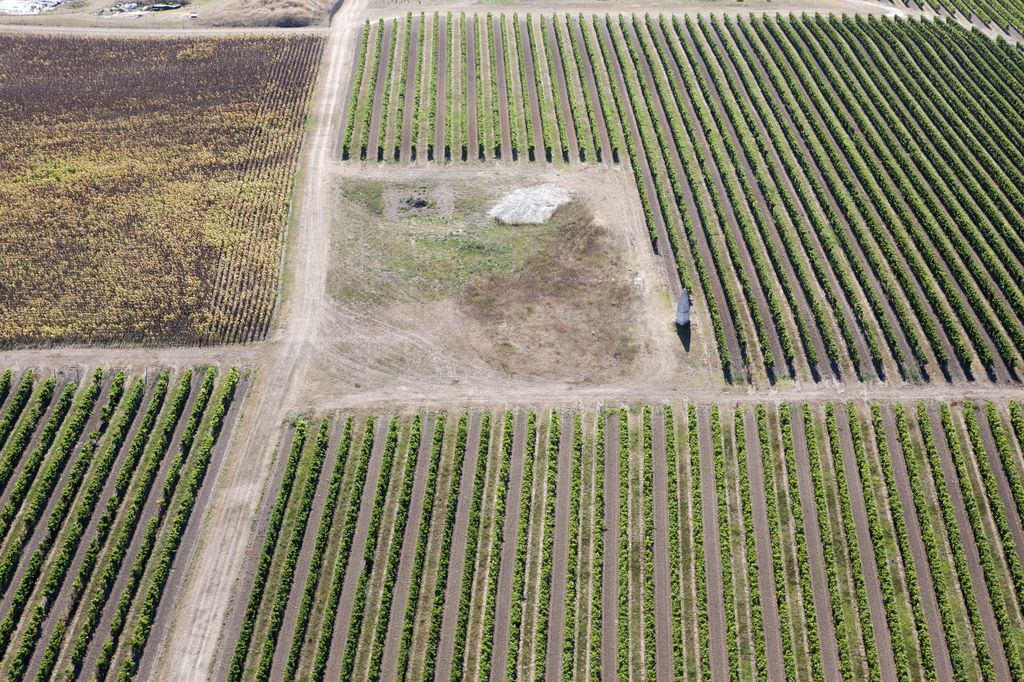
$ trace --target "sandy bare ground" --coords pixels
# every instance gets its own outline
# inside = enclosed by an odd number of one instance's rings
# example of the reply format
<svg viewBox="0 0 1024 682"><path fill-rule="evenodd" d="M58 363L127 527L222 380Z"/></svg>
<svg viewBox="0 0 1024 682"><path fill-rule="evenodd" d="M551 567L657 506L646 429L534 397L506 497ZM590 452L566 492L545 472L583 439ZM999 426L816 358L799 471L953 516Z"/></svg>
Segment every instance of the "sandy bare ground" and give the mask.
<svg viewBox="0 0 1024 682"><path fill-rule="evenodd" d="M712 679L717 680L728 680L729 664L727 650L720 539L717 508L717 496L710 414L709 406L699 406L698 411L698 435L700 446L700 467L702 507L702 517L706 574L707 603L709 623L710 660Z"/></svg>
<svg viewBox="0 0 1024 682"><path fill-rule="evenodd" d="M658 682L667 682L673 678L673 650L671 572L670 565L669 548L668 474L665 447L665 427L664 412L658 411L652 414L651 425L652 451L653 461L654 527L646 532L654 532L654 571L656 646L656 673Z"/></svg>
<svg viewBox="0 0 1024 682"><path fill-rule="evenodd" d="M884 406L883 411L884 425L886 437L891 455L899 497L907 527L908 538L913 558L928 628L936 672L939 679L950 679L953 675L951 662L933 583L932 577L910 486L904 454L897 435L891 406Z"/></svg>
<svg viewBox="0 0 1024 682"><path fill-rule="evenodd" d="M864 493L855 457L854 448L850 428L857 428L857 424L851 424L845 415L837 415L837 424L842 445L843 462L836 464L844 466L844 472L848 484L865 584L881 675L883 679L895 679L896 673L891 636L884 610L878 576L878 571L865 508Z"/></svg>
<svg viewBox="0 0 1024 682"><path fill-rule="evenodd" d="M601 636L602 642L600 668L602 679L613 679L617 673L618 629L618 603L619 559L618 555L619 511L620 466L619 447L619 417L618 412L608 415L605 431L605 452L597 455L605 457L605 478L604 501L605 528L602 581L602 609Z"/></svg>
<svg viewBox="0 0 1024 682"><path fill-rule="evenodd" d="M1010 674L999 629L988 593L988 588L981 565L979 553L967 513L958 480L958 475L951 457L948 444L944 435L937 405L930 405L928 411L929 421L942 468L942 473L953 508L961 541L965 551L972 587L978 597L977 602L985 632L985 638L994 668L999 679L1008 679ZM947 529L952 533L955 529Z"/></svg>
<svg viewBox="0 0 1024 682"><path fill-rule="evenodd" d="M565 634L568 549L569 500L571 465L573 445L573 413L561 413L559 451L558 456L555 510L554 543L550 598L550 605L540 605L550 611L545 670L546 679L552 682L563 679L562 670L562 650ZM577 576L570 576L574 581Z"/></svg>
<svg viewBox="0 0 1024 682"><path fill-rule="evenodd" d="M414 555L419 533L419 522L422 515L428 472L431 461L432 435L434 430L434 418L426 418L423 424L420 451L417 459L414 483L405 533L402 543L401 557L385 642L382 666L382 680L394 680L397 674L398 652L410 588L410 584L414 560Z"/></svg>
<svg viewBox="0 0 1024 682"><path fill-rule="evenodd" d="M840 680L840 676L836 636L826 574L826 570L821 541L821 533L807 447L807 437L801 411L795 408L793 422L793 441L800 499L792 502L802 506L812 585L814 606L817 616L822 662L826 680Z"/></svg>
<svg viewBox="0 0 1024 682"><path fill-rule="evenodd" d="M297 190L295 202L296 225L289 233L291 277L279 318L282 330L274 343L267 348L259 379L240 423L236 444L218 477L210 481L217 491L202 524L202 533L190 562L181 564L188 577L175 603L169 635L161 644L154 673L159 678L188 680L211 675L215 661L227 657L232 644L218 635L234 594L232 587L253 541L252 523L273 456L276 431L289 411L289 403L301 389L303 363L316 342L318 313L324 302L327 254L320 246L328 241L326 171L333 147L331 143L339 127L337 103L342 99L343 75L349 69L360 24L363 0L348 0L336 16L324 54L320 76L311 110L311 124L300 160L305 181ZM206 617L196 618L200 605Z"/></svg>
<svg viewBox="0 0 1024 682"><path fill-rule="evenodd" d="M756 558L758 569L758 586L763 617L768 677L772 680L783 680L785 675L782 653L781 634L773 568L770 532L764 487L763 468L756 417L750 410L744 410L744 427L750 484L751 502L756 543Z"/></svg>
<svg viewBox="0 0 1024 682"><path fill-rule="evenodd" d="M466 444L466 454L463 467L451 549L451 559L448 576L439 576L439 580L446 580L446 593L439 648L437 658L435 679L448 679L453 665L462 665L462 661L453 661L461 587L464 571L468 529L477 460L481 455L486 457L488 453L480 451L481 413L471 415Z"/></svg>
<svg viewBox="0 0 1024 682"><path fill-rule="evenodd" d="M523 491L527 417L522 411L516 416L509 484L503 533L503 543L498 578L498 589L495 612L493 645L490 681L495 682L506 679L513 577L516 543L520 521L519 516Z"/></svg>

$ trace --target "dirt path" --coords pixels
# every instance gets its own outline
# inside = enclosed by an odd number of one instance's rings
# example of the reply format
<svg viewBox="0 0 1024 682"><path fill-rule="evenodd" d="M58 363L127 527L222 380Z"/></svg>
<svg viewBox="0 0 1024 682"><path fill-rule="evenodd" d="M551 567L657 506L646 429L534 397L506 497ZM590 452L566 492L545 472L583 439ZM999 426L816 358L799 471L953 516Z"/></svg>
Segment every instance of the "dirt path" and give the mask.
<svg viewBox="0 0 1024 682"><path fill-rule="evenodd" d="M590 123L597 126L601 147L598 161L613 162L618 160L612 158L611 145L607 125L600 103L600 97L596 81L596 72L586 48L581 26L575 16L567 20L568 28L573 50L580 55L585 73L580 74L583 86L588 89L594 109L594 120Z"/></svg>
<svg viewBox="0 0 1024 682"><path fill-rule="evenodd" d="M561 414L556 490L552 492L555 496L555 522L553 534L553 557L551 578L550 603L540 607L549 609L549 622L545 669L546 679L552 682L563 679L562 668L562 651L565 635L567 578L575 580L576 576L567 576L568 551L569 499L571 491L571 474L573 450L573 415L569 411Z"/></svg>
<svg viewBox="0 0 1024 682"><path fill-rule="evenodd" d="M462 581L465 568L465 560L469 520L477 461L481 454L486 457L487 453L480 453L481 413L471 415L466 444L466 453L462 473L448 575L438 577L438 580L447 580L445 602L435 675L435 679L441 680L448 679L453 665L461 665L463 661L453 662L454 648Z"/></svg>
<svg viewBox="0 0 1024 682"><path fill-rule="evenodd" d="M821 539L821 533L807 447L807 435L800 410L795 408L793 422L793 443L800 499L792 502L802 506L811 577L814 607L816 613L823 668L826 680L837 681L841 679L839 668L838 650Z"/></svg>
<svg viewBox="0 0 1024 682"><path fill-rule="evenodd" d="M536 85L533 44L530 40L526 19L521 19L520 24L520 39L522 43L522 55L526 77L525 84L527 97L524 99L525 115L531 117L534 136L534 144L535 150L534 155L528 160L543 160L545 152L542 123L541 119L539 95Z"/></svg>
<svg viewBox="0 0 1024 682"><path fill-rule="evenodd" d="M381 44L381 49L378 61L376 77L373 90L369 93L367 106L372 108L366 156L367 160L379 159L379 155L383 152L383 139L380 133L382 114L382 108L381 103L386 85L391 85L388 83L390 56L393 49L392 43L397 37L398 27L392 22L386 22L384 26L384 34Z"/></svg>
<svg viewBox="0 0 1024 682"><path fill-rule="evenodd" d="M711 678L716 681L728 679L729 664L727 651L721 558L720 535L717 514L717 493L709 405L698 406L698 429L702 507L702 518L708 603Z"/></svg>
<svg viewBox="0 0 1024 682"><path fill-rule="evenodd" d="M258 387L251 393L244 417L238 425L237 443L228 453L222 467L203 489L218 491L201 518L201 535L189 560L179 557L181 574L188 576L174 604L171 629L162 645L154 675L163 679L190 680L211 675L215 661L230 657L222 647L233 647L232 636L218 636L233 595L231 587L253 549L252 522L274 455L278 428L302 389L305 361L319 334L328 262L329 220L328 177L341 115L337 104L344 85L342 75L350 70L366 0L346 0L334 19L321 64L320 76L310 109L310 123L300 160L303 182L296 186L293 213L296 223L288 238L288 260L292 267L291 276L285 280L278 319L282 333L262 353ZM154 362L151 351L144 365ZM228 361L241 353L233 349ZM189 362L203 362L188 354Z"/></svg>
<svg viewBox="0 0 1024 682"><path fill-rule="evenodd" d="M651 430L653 463L654 509L654 573L656 645L656 669L658 682L665 682L672 680L674 668L673 662L672 600L671 575L669 552L668 489L668 476L665 446L665 412L657 411L652 415Z"/></svg>
<svg viewBox="0 0 1024 682"><path fill-rule="evenodd" d="M844 472L847 482L856 530L860 558L867 594L869 608L882 679L896 679L896 675L891 636L886 618L882 600L875 557L866 514L863 489L855 456L851 432L852 426L845 415L837 414L837 424L841 442Z"/></svg>
<svg viewBox="0 0 1024 682"><path fill-rule="evenodd" d="M502 29L503 23L502 18L500 16L492 18L495 62L491 67L496 69L496 76L500 129L500 140L495 140L495 146L500 145L500 149L494 150L497 157L513 160L510 120L511 113L506 84L509 77L506 71L505 56L505 42Z"/></svg>
<svg viewBox="0 0 1024 682"><path fill-rule="evenodd" d="M416 72L420 62L420 34L425 28L425 22L420 21L420 17L415 17L412 22L412 31L409 41L409 47L406 67L406 89L402 101L401 145L399 150L397 143L395 160L403 159L408 161L412 160L412 145L413 137L416 132L412 130L413 115L415 110L416 80Z"/></svg>
<svg viewBox="0 0 1024 682"><path fill-rule="evenodd" d="M569 149L568 154L568 161L573 162L581 161L577 134L572 110L569 102L564 62L553 33L558 29L554 26L551 15L546 15L541 18L546 28L545 50L550 50L555 73L555 83L552 83L553 93L560 101L561 112L565 122Z"/></svg>
<svg viewBox="0 0 1024 682"><path fill-rule="evenodd" d="M466 19L466 35L462 36L466 43L466 63L462 66L466 71L466 90L464 94L466 105L466 117L464 122L468 130L467 141L466 160L473 160L479 158L479 149L484 140L481 134L480 117L482 113L478 109L477 64L477 52L480 48L479 31L479 23L475 15Z"/></svg>
<svg viewBox="0 0 1024 682"><path fill-rule="evenodd" d="M928 414L936 447L942 466L942 472L957 522L957 527L967 559L968 569L974 591L978 598L976 601L985 631L985 638L993 665L998 679L1010 679L1010 674L998 624L995 618L975 539L958 482L958 475L945 437L937 404L931 403L928 407ZM954 528L947 531L954 532Z"/></svg>
<svg viewBox="0 0 1024 682"><path fill-rule="evenodd" d="M434 107L435 115L435 123L433 160L444 160L446 139L445 134L447 115L446 105L449 80L448 75L450 49L447 38L447 27L449 19L446 15L439 17L436 35L438 39L437 64L431 65L436 74L436 87Z"/></svg>
<svg viewBox="0 0 1024 682"><path fill-rule="evenodd" d="M313 550L327 500L334 460L338 455L338 449L345 422L343 417L332 423L327 447L319 475L318 484L310 514L308 518L296 568L293 577L292 585L273 656L270 679L281 679L288 659L312 559ZM319 428L319 424L314 422L310 424L309 440L316 438L314 430Z"/></svg>
<svg viewBox="0 0 1024 682"><path fill-rule="evenodd" d="M755 535L758 572L758 586L763 617L768 676L769 680L783 680L785 676L777 600L775 589L770 533L767 511L759 437L757 427L756 416L748 410L743 410L752 511Z"/></svg>
<svg viewBox="0 0 1024 682"><path fill-rule="evenodd" d="M414 558L419 532L419 521L422 515L428 472L431 463L432 435L434 431L434 418L428 417L423 420L421 443L416 465L414 482L408 515L409 523L407 523L402 543L401 556L385 641L381 675L382 680L394 680L397 674L398 652L411 583Z"/></svg>
<svg viewBox="0 0 1024 682"><path fill-rule="evenodd" d="M893 464L894 472L911 550L914 559L917 581L920 589L935 666L938 679L953 679L952 666L935 592L926 550L923 543L919 519L916 513L903 451L897 434L891 406L886 405L883 409L884 428Z"/></svg>
<svg viewBox="0 0 1024 682"><path fill-rule="evenodd" d="M618 668L618 603L619 559L618 555L619 527L617 520L619 516L620 496L619 416L617 412L608 414L605 430L605 452L597 455L605 457L604 515L605 519L603 568L602 575L602 608L601 637L602 642L600 668L602 679L615 679Z"/></svg>
<svg viewBox="0 0 1024 682"><path fill-rule="evenodd" d="M150 654L139 663L138 679L154 679L156 670L165 662L161 655L166 652L169 633L174 630L174 617L182 604L181 594L189 574L185 569L195 561L195 554L207 514L214 501L215 486L230 453L235 452L236 429L241 419L252 384L250 380L244 379L238 383L233 401L225 417L222 434L211 454L211 460L176 554L175 564L162 592L161 603L149 634ZM201 623L211 622L204 619L211 611L195 605L189 612L194 619ZM127 641L129 631L125 631L121 641ZM144 588L144 581L139 592Z"/></svg>
<svg viewBox="0 0 1024 682"><path fill-rule="evenodd" d="M127 584L130 566L140 546L145 532L143 522L156 511L159 497L171 463L179 451L182 433L195 404L203 377L202 373L196 373L193 377L189 394L148 494L130 543L113 586L110 595L119 595ZM56 617L65 617L70 596L66 593L70 588L65 586L44 623L39 641L48 643ZM93 573L94 577L110 557L106 547L113 542L122 527L124 507L135 493L135 488L130 488L122 505L122 512L109 536ZM110 631L110 623L113 613L109 594L96 631L103 634ZM29 666L26 677L33 678L41 662L45 644L37 647ZM75 616L69 622L68 631L74 632L78 625L78 618L88 595L86 591L76 607ZM72 562L68 575L77 576L84 553L79 553ZM88 532L83 538L82 545L86 547L95 535L95 518ZM177 382L172 382L168 392L173 393ZM105 395L101 395L99 405L105 403ZM66 640L71 638L65 635Z"/></svg>
<svg viewBox="0 0 1024 682"><path fill-rule="evenodd" d="M994 475L999 493L1017 553L1019 558L1024 562L1024 531L1020 514L1017 510L1016 503L1005 473L983 405L975 403L974 407L976 419L981 433L990 467Z"/></svg>
<svg viewBox="0 0 1024 682"><path fill-rule="evenodd" d="M340 675L341 658L347 645L357 587L361 573L365 570L364 559L370 520L375 504L382 465L383 455L389 427L390 417L381 416L376 422L373 447L360 503L354 537L349 555L335 623L325 675L325 679L338 679Z"/></svg>
<svg viewBox="0 0 1024 682"><path fill-rule="evenodd" d="M527 419L525 414L521 412L516 415L508 494L503 533L504 544L501 549L501 557L498 578L498 589L495 612L493 645L490 681L500 682L506 679L510 621L510 609L512 597L512 583L516 544L520 520L519 513L523 490L525 446Z"/></svg>

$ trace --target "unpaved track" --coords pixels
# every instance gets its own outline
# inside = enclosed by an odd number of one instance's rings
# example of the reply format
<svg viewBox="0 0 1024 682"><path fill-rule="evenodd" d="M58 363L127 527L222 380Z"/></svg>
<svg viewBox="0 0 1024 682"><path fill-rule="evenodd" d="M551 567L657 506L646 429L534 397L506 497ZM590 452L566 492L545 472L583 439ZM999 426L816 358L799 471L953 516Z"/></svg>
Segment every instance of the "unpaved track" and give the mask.
<svg viewBox="0 0 1024 682"><path fill-rule="evenodd" d="M364 568L364 555L368 536L370 519L375 505L383 458L391 418L383 416L376 421L373 447L365 483L362 493L353 541L349 555L334 628L324 680L339 679L342 656L347 646L355 599L355 592Z"/></svg>
<svg viewBox="0 0 1024 682"><path fill-rule="evenodd" d="M507 79L505 59L505 42L502 30L504 24L502 18L499 16L492 19L495 62L491 67L496 69L496 77L500 127L500 140L496 140L495 144L501 144L498 156L512 160L512 145L510 125L510 113L508 95Z"/></svg>
<svg viewBox="0 0 1024 682"><path fill-rule="evenodd" d="M816 613L823 668L826 680L837 681L841 679L839 668L837 643L827 580L825 563L821 541L821 534L807 448L807 436L801 410L795 408L793 422L793 441L798 483L799 499L792 502L802 507L810 568L814 607Z"/></svg>
<svg viewBox="0 0 1024 682"><path fill-rule="evenodd" d="M656 640L656 672L658 682L669 682L673 676L673 648L671 575L669 553L669 541L667 464L665 449L665 414L660 410L652 414L651 429L653 463L654 523L653 531L654 537L654 592Z"/></svg>
<svg viewBox="0 0 1024 682"><path fill-rule="evenodd" d="M385 87L390 86L388 66L391 62L391 55L394 47L392 43L397 39L398 27L392 22L386 22L384 27L385 31L381 45L380 57L378 61L374 89L368 94L369 100L367 106L371 106L372 110L366 154L366 160L377 160L383 149L383 141L387 131L383 131L385 135L381 135L381 122L383 111L383 107L379 105L383 98Z"/></svg>
<svg viewBox="0 0 1024 682"><path fill-rule="evenodd" d="M450 676L453 664L462 665L462 661L453 662L455 638L462 582L464 572L469 520L478 456L489 456L486 451L481 454L480 439L482 413L476 413L471 416L466 443L467 449L464 462L451 549L451 559L447 576L439 576L438 580L447 580L446 593L441 633L436 666L435 679L444 680ZM327 679L337 679L335 675Z"/></svg>
<svg viewBox="0 0 1024 682"><path fill-rule="evenodd" d="M294 213L297 224L289 236L292 275L285 288L279 319L283 334L266 349L257 387L250 397L245 414L238 425L240 441L228 453L221 471L203 487L217 490L213 501L202 517L202 531L190 560L180 562L181 572L189 576L174 604L171 629L159 649L154 678L192 680L211 676L215 661L227 658L234 643L230 635L217 637L234 594L232 587L246 560L246 549L253 550L252 522L275 451L277 431L301 390L305 360L316 343L325 295L329 234L329 194L327 190L335 137L340 127L339 97L344 86L342 75L350 69L365 0L347 0L335 16L321 64L320 77L311 107L311 123L300 158L304 181L296 189Z"/></svg>
<svg viewBox="0 0 1024 682"><path fill-rule="evenodd" d="M585 73L581 73L582 83L589 91L594 110L595 120L591 121L591 126L596 125L600 134L600 160L607 162L613 162L607 125L600 102L600 97L596 82L596 73L585 44L581 26L577 17L569 17L567 21L571 40L573 44L573 49L580 55Z"/></svg>
<svg viewBox="0 0 1024 682"><path fill-rule="evenodd" d="M727 680L729 672L725 623L725 608L723 598L723 582L721 560L720 533L718 521L717 493L709 405L698 406L698 429L702 506L702 517L706 574L707 603L709 623L710 658L712 679L716 681Z"/></svg>
<svg viewBox="0 0 1024 682"><path fill-rule="evenodd" d="M603 568L602 575L602 610L601 637L602 641L600 666L602 679L613 679L617 676L618 646L618 601L619 559L618 555L620 466L619 455L619 413L611 413L607 418L605 432L605 452L597 455L605 457L605 485L604 492L605 506L604 513L605 519Z"/></svg>
<svg viewBox="0 0 1024 682"><path fill-rule="evenodd" d="M553 93L560 103L561 115L565 122L568 144L568 160L574 163L580 160L578 140L572 110L569 103L564 64L555 36L555 28L552 15L547 15L541 18L545 25L546 31L545 49L550 51L556 81L552 83ZM556 108L560 105L556 101Z"/></svg>
<svg viewBox="0 0 1024 682"><path fill-rule="evenodd" d="M573 449L573 413L565 412L560 415L560 434L555 497L555 523L553 535L553 556L549 611L549 623L545 670L546 679L553 682L563 679L562 668L562 654L565 632L568 551L569 499L571 492L571 473ZM577 576L568 576L575 581Z"/></svg>
<svg viewBox="0 0 1024 682"><path fill-rule="evenodd" d="M756 416L748 410L743 410L751 501L756 545L760 599L763 617L768 679L777 681L785 679L777 599L775 589L770 531L767 513L760 445Z"/></svg>
<svg viewBox="0 0 1024 682"><path fill-rule="evenodd" d="M406 90L403 94L401 109L403 116L401 126L401 140L398 158L408 161L412 160L412 140L414 132L412 128L413 114L415 109L416 79L416 70L419 64L420 34L425 28L425 22L421 21L419 17L415 17L412 22L412 31L409 41L409 47L406 68ZM400 145L396 142L396 148Z"/></svg>
<svg viewBox="0 0 1024 682"><path fill-rule="evenodd" d="M431 462L435 418L427 416L423 422L420 450L418 456L407 524L402 542L401 556L384 649L381 679L386 680L395 680L397 673L397 656L404 622L410 587L415 551L419 533L419 522L422 514L428 473Z"/></svg>
<svg viewBox="0 0 1024 682"><path fill-rule="evenodd" d="M187 523L175 560L176 567L171 573L164 588L161 599L162 608L158 610L149 637L149 643L162 645L151 650L154 655L144 657L139 665L137 678L143 680L156 679L155 668L162 664L159 655L165 648L169 632L173 625L172 618L182 604L183 583L190 574L184 569L192 563L206 515L213 503L215 483L219 477L229 453L235 452L234 434L243 412L247 396L252 385L249 380L243 380L238 383L233 401L225 417L221 436L211 454L211 460L192 512ZM192 605L189 612L197 620L210 611L203 611L200 605ZM143 581L135 598L139 600L145 585ZM128 641L129 631L122 634L122 642ZM147 575L153 569L150 565Z"/></svg>
<svg viewBox="0 0 1024 682"><path fill-rule="evenodd" d="M849 422L847 414L837 414L837 424L842 447L844 472L847 482L854 519L861 562L881 676L885 680L896 679L896 675L891 636L884 611L872 540L870 534L865 507L864 494L855 456L853 443L850 429L858 426Z"/></svg>
<svg viewBox="0 0 1024 682"><path fill-rule="evenodd" d="M953 671L941 618L933 584L932 577L910 486L906 463L896 430L891 406L887 405L883 409L884 427L892 462L900 500L906 525L909 542L915 565L915 570L923 604L936 672L938 679L953 679Z"/></svg>
<svg viewBox="0 0 1024 682"><path fill-rule="evenodd" d="M333 421L324 458L319 474L318 484L310 514L308 518L287 604L275 647L271 670L270 679L281 679L287 662L312 559L313 551L327 499L327 494L345 423L345 417ZM310 423L310 441L317 436L311 432L319 427L319 423Z"/></svg>
<svg viewBox="0 0 1024 682"><path fill-rule="evenodd" d="M953 508L961 541L964 548L973 589L978 598L977 602L985 632L985 638L993 665L998 679L1010 679L1009 669L998 624L995 618L976 543L964 503L958 480L958 475L949 451L937 405L933 403L928 406L928 415L936 447L942 466L942 472ZM955 529L947 529L951 534Z"/></svg>
<svg viewBox="0 0 1024 682"><path fill-rule="evenodd" d="M150 518L156 507L171 462L180 450L181 437L195 404L203 377L202 373L195 373L192 380L190 392L177 423L168 447L162 458L160 466L149 490L133 535L110 594L119 595L128 581L130 566L141 544L144 533L144 521ZM33 680L39 666L53 627L55 619L65 617L69 597L66 593L71 583L67 583L58 600L50 611L42 629L40 639L25 677ZM130 489L122 503L121 515L107 540L93 573L94 578L110 558L108 549L115 542L116 534L120 532L125 506L135 491ZM109 633L112 614L111 599L109 595L95 632ZM68 576L77 576L85 552L80 552L76 556L69 570ZM83 538L81 546L87 546L95 534L95 518L91 528ZM87 593L76 607L76 617L82 613ZM77 622L77 618L71 620L69 630L73 632ZM176 381L172 381L169 392L176 390ZM105 397L101 395L100 401L105 402ZM155 428L159 430L159 421ZM65 634L65 640L71 639Z"/></svg>
<svg viewBox="0 0 1024 682"><path fill-rule="evenodd" d="M976 403L974 407L975 415L983 440L990 467L996 480L999 493L1017 553L1019 558L1024 562L1024 531L1020 514L1017 509L1016 503L1005 473L1000 456L997 449L984 406Z"/></svg>
<svg viewBox="0 0 1024 682"><path fill-rule="evenodd" d="M508 495L503 533L503 545L501 549L501 560L498 577L498 589L495 614L491 674L489 679L493 682L501 682L506 679L512 592L512 582L519 525L519 514L523 487L527 415L521 412L516 416Z"/></svg>

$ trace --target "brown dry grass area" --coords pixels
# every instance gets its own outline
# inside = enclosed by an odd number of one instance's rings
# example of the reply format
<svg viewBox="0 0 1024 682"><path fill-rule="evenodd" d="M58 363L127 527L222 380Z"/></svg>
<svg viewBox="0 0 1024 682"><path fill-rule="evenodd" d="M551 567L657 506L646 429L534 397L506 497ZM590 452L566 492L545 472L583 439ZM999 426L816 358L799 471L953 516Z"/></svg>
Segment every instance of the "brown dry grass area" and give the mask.
<svg viewBox="0 0 1024 682"><path fill-rule="evenodd" d="M231 26L254 27L259 26L298 27L322 24L325 19L333 3L326 0L225 0L213 7L202 16L202 23L211 26Z"/></svg>
<svg viewBox="0 0 1024 682"><path fill-rule="evenodd" d="M553 219L558 228L539 234L537 251L514 273L496 276L471 284L459 298L460 307L479 325L483 333L472 340L481 357L512 375L545 377L560 372L585 373L604 364L608 374L620 374L630 368L637 352L638 342L630 327L637 313L634 292L623 276L626 263L607 226L598 223L580 199L558 210Z"/></svg>
<svg viewBox="0 0 1024 682"><path fill-rule="evenodd" d="M407 391L455 392L470 397L479 386L540 387L552 382L578 387L637 381L646 383L669 369L676 376L708 373L706 353L684 354L672 329L672 310L660 262L650 252L641 223L635 220L629 178L617 168L595 166L554 168L499 164L465 166L340 164L327 290L330 301L320 326L321 347L307 374L308 397L384 391L396 398ZM485 214L507 191L550 181L570 190L574 199L543 226L502 226ZM401 208L408 199L421 200L414 217Z"/></svg>

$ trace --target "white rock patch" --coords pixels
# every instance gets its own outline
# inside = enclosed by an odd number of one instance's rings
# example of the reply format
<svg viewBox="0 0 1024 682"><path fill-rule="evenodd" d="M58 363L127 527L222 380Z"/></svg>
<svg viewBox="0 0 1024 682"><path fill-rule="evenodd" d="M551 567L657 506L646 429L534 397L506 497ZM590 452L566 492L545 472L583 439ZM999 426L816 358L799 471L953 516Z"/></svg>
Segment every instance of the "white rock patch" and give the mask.
<svg viewBox="0 0 1024 682"><path fill-rule="evenodd" d="M571 197L568 191L552 183L547 183L535 186L517 189L506 195L489 212L489 216L503 223L512 225L521 224L541 224L547 222L552 216L557 208L569 202Z"/></svg>

